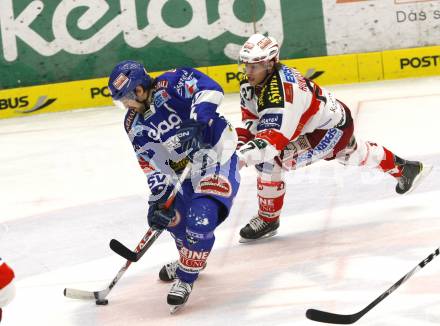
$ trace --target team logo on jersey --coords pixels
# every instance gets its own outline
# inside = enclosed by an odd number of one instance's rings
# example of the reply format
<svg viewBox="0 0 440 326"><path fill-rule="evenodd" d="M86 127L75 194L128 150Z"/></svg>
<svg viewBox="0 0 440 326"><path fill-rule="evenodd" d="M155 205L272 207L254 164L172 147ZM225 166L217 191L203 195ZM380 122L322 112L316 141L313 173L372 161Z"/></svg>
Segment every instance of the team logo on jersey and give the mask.
<svg viewBox="0 0 440 326"><path fill-rule="evenodd" d="M185 97L187 98L191 98L198 89L197 86L197 79L193 78L185 82Z"/></svg>
<svg viewBox="0 0 440 326"><path fill-rule="evenodd" d="M289 83L283 82L284 94L285 100L290 103L293 103L293 96L294 98L293 87L291 83Z"/></svg>
<svg viewBox="0 0 440 326"><path fill-rule="evenodd" d="M276 72L264 86L258 99L258 111L261 111L267 108L273 108L284 107L284 101L282 91L282 86L281 81L279 76Z"/></svg>
<svg viewBox="0 0 440 326"><path fill-rule="evenodd" d="M257 131L259 131L269 129L281 129L282 119L282 114L266 114L261 117L261 118L257 127Z"/></svg>
<svg viewBox="0 0 440 326"><path fill-rule="evenodd" d="M152 122L149 123L151 124L147 127L148 129L148 136L154 140L158 142L161 138L161 136L168 132L179 125L182 121L179 116L173 113L169 115L168 119L164 120L160 122L156 125Z"/></svg>
<svg viewBox="0 0 440 326"><path fill-rule="evenodd" d="M200 193L208 193L224 197L230 197L232 192L232 188L231 184L228 179L220 175L213 174L205 177L201 179L197 187L195 192Z"/></svg>
<svg viewBox="0 0 440 326"><path fill-rule="evenodd" d="M147 182L150 189L153 195L154 193L158 200L159 199L165 194L165 187L166 187L168 183L168 176L158 171L155 172L151 173L147 178Z"/></svg>
<svg viewBox="0 0 440 326"><path fill-rule="evenodd" d="M325 135L314 149L316 151L323 151L325 152L333 148L336 144L341 138L343 133L340 129L334 128L330 129L329 129Z"/></svg>
<svg viewBox="0 0 440 326"><path fill-rule="evenodd" d="M296 83L296 80L291 69L286 66L283 65L282 68L283 73L286 80L287 81L292 83Z"/></svg>
<svg viewBox="0 0 440 326"><path fill-rule="evenodd" d="M189 72L185 70L182 70L183 73L176 85L174 87L176 91L180 96L184 96L188 98L190 98L193 94L189 95L189 91L190 92L194 93L197 89L190 86L197 83L197 79L194 77L194 73L193 72Z"/></svg>
<svg viewBox="0 0 440 326"><path fill-rule="evenodd" d="M318 159L322 158L327 157L331 154L334 148L338 142L341 138L343 133L340 129L332 128L327 131L327 132L318 144L313 148L304 153L299 155L296 161L296 166L303 165L307 165Z"/></svg>
<svg viewBox="0 0 440 326"><path fill-rule="evenodd" d="M163 105L169 100L171 99L171 98L167 91L163 89L156 92L155 91L154 98L154 105L157 107L159 107Z"/></svg>
<svg viewBox="0 0 440 326"><path fill-rule="evenodd" d="M276 104L280 104L282 101L282 94L281 94L278 81L276 79L272 79L269 85L268 94L268 99L270 103Z"/></svg>
<svg viewBox="0 0 440 326"><path fill-rule="evenodd" d="M167 88L168 86L168 80L160 80L162 81L158 81L155 87L155 90L162 88Z"/></svg>
<svg viewBox="0 0 440 326"><path fill-rule="evenodd" d="M129 81L129 79L125 74L121 73L122 74L119 74L117 78L114 80L113 85L117 90L121 90Z"/></svg>

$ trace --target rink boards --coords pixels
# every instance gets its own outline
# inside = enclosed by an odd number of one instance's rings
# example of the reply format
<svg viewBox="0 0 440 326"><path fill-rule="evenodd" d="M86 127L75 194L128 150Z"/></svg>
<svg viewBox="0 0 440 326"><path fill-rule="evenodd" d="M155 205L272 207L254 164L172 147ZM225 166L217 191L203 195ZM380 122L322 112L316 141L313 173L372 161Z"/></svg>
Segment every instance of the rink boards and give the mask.
<svg viewBox="0 0 440 326"><path fill-rule="evenodd" d="M440 75L440 46L426 47L354 54L297 59L283 60L284 64L297 68L307 77L316 81L321 85L349 84L363 82L414 77ZM107 87L107 77L101 78L3 90L0 90L0 119L42 113L64 111L83 108L111 105L111 99ZM241 74L237 69L237 64L207 67L197 67L202 71L214 79L222 86L226 93L238 92ZM162 72L154 72L153 76L160 74Z"/></svg>

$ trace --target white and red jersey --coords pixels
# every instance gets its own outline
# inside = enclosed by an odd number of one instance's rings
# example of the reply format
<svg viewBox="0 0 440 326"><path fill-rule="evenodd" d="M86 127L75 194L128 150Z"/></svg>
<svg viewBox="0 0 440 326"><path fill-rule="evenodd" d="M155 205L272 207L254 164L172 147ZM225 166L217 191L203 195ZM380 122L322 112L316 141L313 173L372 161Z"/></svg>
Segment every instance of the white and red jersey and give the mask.
<svg viewBox="0 0 440 326"><path fill-rule="evenodd" d="M284 149L289 142L295 140L301 135L312 132L317 129L329 129L343 125L345 121L345 111L341 103L337 101L332 94L301 75L296 69L281 65L267 80L261 88L251 86L246 78L241 81L240 91L242 118L245 128L256 138L239 149L239 156L245 161L247 165L261 163L271 159Z"/></svg>
<svg viewBox="0 0 440 326"><path fill-rule="evenodd" d="M0 257L0 308L6 306L13 298L15 294L15 288L13 282L15 276L13 271Z"/></svg>

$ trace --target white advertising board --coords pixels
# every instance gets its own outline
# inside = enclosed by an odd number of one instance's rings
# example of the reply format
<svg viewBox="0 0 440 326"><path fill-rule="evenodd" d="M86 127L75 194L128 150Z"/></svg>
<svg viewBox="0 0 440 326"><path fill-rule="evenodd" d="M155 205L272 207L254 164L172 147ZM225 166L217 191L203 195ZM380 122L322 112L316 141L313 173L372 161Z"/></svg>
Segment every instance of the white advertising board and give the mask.
<svg viewBox="0 0 440 326"><path fill-rule="evenodd" d="M323 7L328 55L365 52L436 45L440 45L440 0L323 0Z"/></svg>

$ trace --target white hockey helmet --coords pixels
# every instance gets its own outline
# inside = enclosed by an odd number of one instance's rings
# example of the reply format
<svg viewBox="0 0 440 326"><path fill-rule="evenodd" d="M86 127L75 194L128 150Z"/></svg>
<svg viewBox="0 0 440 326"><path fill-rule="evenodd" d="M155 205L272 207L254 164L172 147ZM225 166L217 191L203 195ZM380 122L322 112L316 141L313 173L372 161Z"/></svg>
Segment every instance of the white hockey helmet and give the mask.
<svg viewBox="0 0 440 326"><path fill-rule="evenodd" d="M279 60L279 52L280 48L278 43L275 38L269 36L265 36L261 34L253 34L244 44L241 49L239 53L239 59L240 63L255 63L266 62L270 61L274 59L277 63Z"/></svg>

